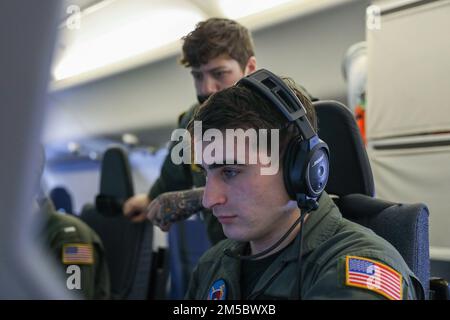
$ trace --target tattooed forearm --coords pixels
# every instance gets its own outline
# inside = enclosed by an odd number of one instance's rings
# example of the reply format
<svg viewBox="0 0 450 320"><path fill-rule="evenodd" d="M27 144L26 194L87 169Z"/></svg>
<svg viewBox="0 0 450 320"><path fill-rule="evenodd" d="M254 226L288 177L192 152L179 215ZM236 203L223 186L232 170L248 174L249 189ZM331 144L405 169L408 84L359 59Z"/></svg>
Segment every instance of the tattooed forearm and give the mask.
<svg viewBox="0 0 450 320"><path fill-rule="evenodd" d="M160 211L156 220L160 223L164 224L186 219L203 209L202 200L204 188L196 188L196 189L172 192L165 193L159 196L157 200L159 201L160 207Z"/></svg>

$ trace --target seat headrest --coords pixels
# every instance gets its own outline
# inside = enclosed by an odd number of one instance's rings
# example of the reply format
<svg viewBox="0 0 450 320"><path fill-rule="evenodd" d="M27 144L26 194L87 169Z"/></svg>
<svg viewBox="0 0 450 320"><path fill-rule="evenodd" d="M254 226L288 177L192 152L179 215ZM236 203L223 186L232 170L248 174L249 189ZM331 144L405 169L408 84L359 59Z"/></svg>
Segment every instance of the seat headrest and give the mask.
<svg viewBox="0 0 450 320"><path fill-rule="evenodd" d="M115 147L107 150L104 154L102 161L100 181L100 193L96 199L97 210L100 212L109 212L109 214L117 214L117 211L121 211L121 207L124 201L134 195L134 191L131 173L127 155L121 148Z"/></svg>
<svg viewBox="0 0 450 320"><path fill-rule="evenodd" d="M368 157L357 125L353 115L350 110L341 103L336 101L319 101L313 102L318 118L318 136L328 144L330 151L330 174L327 186L325 190L330 194L340 196L344 196L349 194L358 193L370 196L374 196L374 181Z"/></svg>
<svg viewBox="0 0 450 320"><path fill-rule="evenodd" d="M73 213L72 198L70 194L66 188L62 187L56 187L52 189L50 193L50 197L54 205L56 210L64 210L64 212L69 213Z"/></svg>

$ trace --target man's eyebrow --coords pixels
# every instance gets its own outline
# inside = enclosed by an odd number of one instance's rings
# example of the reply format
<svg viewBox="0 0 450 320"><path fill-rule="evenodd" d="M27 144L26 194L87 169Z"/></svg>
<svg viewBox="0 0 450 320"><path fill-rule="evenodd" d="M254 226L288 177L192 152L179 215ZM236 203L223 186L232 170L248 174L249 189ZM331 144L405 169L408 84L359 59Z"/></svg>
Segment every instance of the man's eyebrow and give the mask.
<svg viewBox="0 0 450 320"><path fill-rule="evenodd" d="M227 69L227 67L225 66L217 66L217 67L209 69L208 71L207 69L207 72L211 72Z"/></svg>
<svg viewBox="0 0 450 320"><path fill-rule="evenodd" d="M193 74L200 74L204 72L209 73L224 70L228 70L228 67L226 66L218 66L213 68L205 70L191 69L190 73Z"/></svg>
<svg viewBox="0 0 450 320"><path fill-rule="evenodd" d="M211 170L223 167L232 165L239 166L245 166L245 164L240 164L235 160L231 160L234 162L228 161L231 163L227 163L226 161L223 163L214 163L210 165L207 165L207 167L210 171Z"/></svg>
<svg viewBox="0 0 450 320"><path fill-rule="evenodd" d="M216 67L202 71L204 72L210 74L217 72L229 71L229 68L226 66L218 66Z"/></svg>

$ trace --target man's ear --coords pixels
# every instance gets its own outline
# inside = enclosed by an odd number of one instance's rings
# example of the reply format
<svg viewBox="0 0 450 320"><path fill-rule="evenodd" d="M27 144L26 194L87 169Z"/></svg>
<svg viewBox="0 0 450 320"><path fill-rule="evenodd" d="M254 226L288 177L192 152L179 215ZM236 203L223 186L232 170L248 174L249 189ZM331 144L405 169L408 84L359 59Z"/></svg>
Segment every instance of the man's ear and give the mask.
<svg viewBox="0 0 450 320"><path fill-rule="evenodd" d="M244 71L244 76L245 76L254 72L254 70L255 72L257 67L256 64L256 57L254 56L252 56L249 58Z"/></svg>

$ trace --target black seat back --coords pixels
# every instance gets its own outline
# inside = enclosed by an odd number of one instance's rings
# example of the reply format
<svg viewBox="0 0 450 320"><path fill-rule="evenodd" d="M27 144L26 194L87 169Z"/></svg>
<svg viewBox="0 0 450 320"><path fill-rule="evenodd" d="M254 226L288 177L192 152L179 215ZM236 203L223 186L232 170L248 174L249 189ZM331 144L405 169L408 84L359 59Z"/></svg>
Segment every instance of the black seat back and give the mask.
<svg viewBox="0 0 450 320"><path fill-rule="evenodd" d="M426 297L428 297L430 271L429 264L429 249L428 208L422 204L398 204L373 198L375 194L374 181L367 153L355 120L349 109L339 102L331 101L319 101L313 103L318 115L319 136L327 143L330 149L330 175L326 190L331 195L335 195L334 200L344 217L363 225L369 228L389 242L398 250L410 268L420 280L425 290Z"/></svg>
<svg viewBox="0 0 450 320"><path fill-rule="evenodd" d="M321 139L327 143L330 149L330 174L326 189L329 194L341 196L356 193L374 196L375 193L374 182L369 160L366 152L365 147L355 120L349 109L339 102L335 101L318 101L313 103L318 117L318 133Z"/></svg>
<svg viewBox="0 0 450 320"><path fill-rule="evenodd" d="M92 205L84 207L81 218L98 233L103 242L111 276L112 299L148 299L152 259L153 231L153 226L149 222L135 224L131 222L121 214L114 212L106 212L109 207L102 202L96 201L103 204L100 208ZM114 210L134 194L131 172L126 154L121 148L111 148L106 151L103 157L101 171L100 195L115 204Z"/></svg>
<svg viewBox="0 0 450 320"><path fill-rule="evenodd" d="M50 192L50 197L54 205L56 210L65 212L65 213L69 214L73 214L72 198L67 189L63 187L54 187Z"/></svg>

